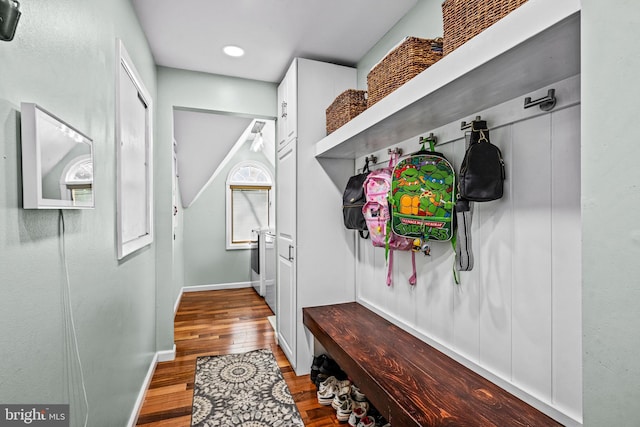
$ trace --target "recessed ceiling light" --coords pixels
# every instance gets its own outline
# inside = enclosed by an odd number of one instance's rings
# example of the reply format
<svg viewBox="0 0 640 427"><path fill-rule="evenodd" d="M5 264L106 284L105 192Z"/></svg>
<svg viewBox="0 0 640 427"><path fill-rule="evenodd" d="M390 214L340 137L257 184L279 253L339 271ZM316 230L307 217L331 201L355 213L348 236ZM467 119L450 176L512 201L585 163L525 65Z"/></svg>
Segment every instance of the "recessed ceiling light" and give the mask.
<svg viewBox="0 0 640 427"><path fill-rule="evenodd" d="M237 46L230 45L223 47L223 52L229 56L235 57L239 57L244 55L244 49L241 48Z"/></svg>

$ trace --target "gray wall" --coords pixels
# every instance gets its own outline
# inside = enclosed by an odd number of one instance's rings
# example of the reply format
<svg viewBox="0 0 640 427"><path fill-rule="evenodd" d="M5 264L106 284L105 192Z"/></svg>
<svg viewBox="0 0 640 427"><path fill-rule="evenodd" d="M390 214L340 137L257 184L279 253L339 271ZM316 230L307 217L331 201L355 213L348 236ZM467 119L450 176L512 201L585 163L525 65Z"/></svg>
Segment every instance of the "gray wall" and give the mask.
<svg viewBox="0 0 640 427"><path fill-rule="evenodd" d="M634 0L617 1L615 5L595 0L582 0L582 168L583 258L583 302L584 426L640 426L640 412L637 405L640 400L640 334L638 330L640 323L640 262L640 231L638 224L640 170L637 160L640 156L636 126L640 93L640 46L637 42L640 25L640 4ZM607 34L607 48L601 48L604 28L616 29Z"/></svg>
<svg viewBox="0 0 640 427"><path fill-rule="evenodd" d="M0 42L0 63L3 67L0 82L0 280L0 403L68 403L64 355L73 356L65 347L63 295L66 284L64 257L66 252L71 300L90 408L89 426L121 426L126 424L156 348L155 341L155 245L148 247L120 262L116 260L115 231L115 147L114 142L116 38L122 38L152 97L156 92L156 73L153 60L129 1L62 0L56 1L21 1L22 16L13 42ZM57 210L22 210L19 124L19 108L22 101L38 103L91 137L95 143L96 210L64 211L66 230L63 250ZM73 389L72 425L81 425L83 420L79 379L70 382ZM75 364L70 368L77 373Z"/></svg>
<svg viewBox="0 0 640 427"><path fill-rule="evenodd" d="M277 115L276 96L276 84L162 67L158 67L157 132L159 136L156 141L155 152L155 197L157 261L157 341L159 349L170 349L173 345L173 311L176 300L182 286L185 286L185 264L186 248L198 243L187 241L187 236L184 231L187 220L186 211L181 209L177 219L176 239L174 241L172 227L173 207L171 197L172 180L171 171L173 135L173 111L174 107L242 114L257 117L273 118ZM221 283L214 276L213 283ZM224 198L215 202L223 204Z"/></svg>

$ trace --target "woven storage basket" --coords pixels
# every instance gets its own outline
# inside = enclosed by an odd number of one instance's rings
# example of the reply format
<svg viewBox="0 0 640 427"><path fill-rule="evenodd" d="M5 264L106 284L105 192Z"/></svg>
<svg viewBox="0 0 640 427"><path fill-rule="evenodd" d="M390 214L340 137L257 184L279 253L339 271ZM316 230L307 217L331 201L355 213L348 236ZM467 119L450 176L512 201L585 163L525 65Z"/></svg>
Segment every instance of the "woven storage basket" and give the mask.
<svg viewBox="0 0 640 427"><path fill-rule="evenodd" d="M445 0L442 5L443 17L443 51L445 56L467 41L493 24L527 1L528 0Z"/></svg>
<svg viewBox="0 0 640 427"><path fill-rule="evenodd" d="M367 92L363 90L348 89L339 95L326 110L326 127L327 135L339 128L367 109Z"/></svg>
<svg viewBox="0 0 640 427"><path fill-rule="evenodd" d="M425 39L414 37L407 37L402 43L388 53L379 63L374 66L367 76L368 94L368 106L370 107L442 58L442 38L434 39Z"/></svg>

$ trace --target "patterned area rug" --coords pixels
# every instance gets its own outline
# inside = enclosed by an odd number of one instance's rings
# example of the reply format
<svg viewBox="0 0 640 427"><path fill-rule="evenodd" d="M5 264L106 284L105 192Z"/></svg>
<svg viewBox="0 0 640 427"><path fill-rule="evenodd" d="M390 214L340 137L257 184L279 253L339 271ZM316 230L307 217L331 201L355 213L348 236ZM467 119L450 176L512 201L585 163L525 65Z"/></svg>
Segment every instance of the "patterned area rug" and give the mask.
<svg viewBox="0 0 640 427"><path fill-rule="evenodd" d="M270 350L264 349L240 354L201 357L197 358L191 426L198 427L283 427L304 426L293 399L281 373L274 356Z"/></svg>

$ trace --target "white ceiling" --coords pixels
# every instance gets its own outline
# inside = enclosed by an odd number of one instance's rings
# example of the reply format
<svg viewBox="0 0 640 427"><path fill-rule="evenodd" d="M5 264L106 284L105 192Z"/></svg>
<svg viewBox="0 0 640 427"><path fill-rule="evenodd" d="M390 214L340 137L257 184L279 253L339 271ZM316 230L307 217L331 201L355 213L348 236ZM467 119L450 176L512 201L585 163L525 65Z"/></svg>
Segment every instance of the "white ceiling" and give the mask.
<svg viewBox="0 0 640 427"><path fill-rule="evenodd" d="M271 82L280 82L293 57L302 57L353 66L401 18L416 4L417 0L156 0L132 0L135 9L158 65ZM244 47L246 54L240 58L232 58L222 54L222 48L228 44Z"/></svg>
<svg viewBox="0 0 640 427"><path fill-rule="evenodd" d="M277 83L281 81L293 58L298 57L355 66L370 49L416 4L417 0L151 0L131 0L151 48L156 64L163 66ZM251 119L192 111L174 111L174 135L176 139L180 190L183 206L190 206L214 176L225 158L251 123ZM237 45L245 49L245 55L239 58L228 57L221 51L225 45Z"/></svg>

